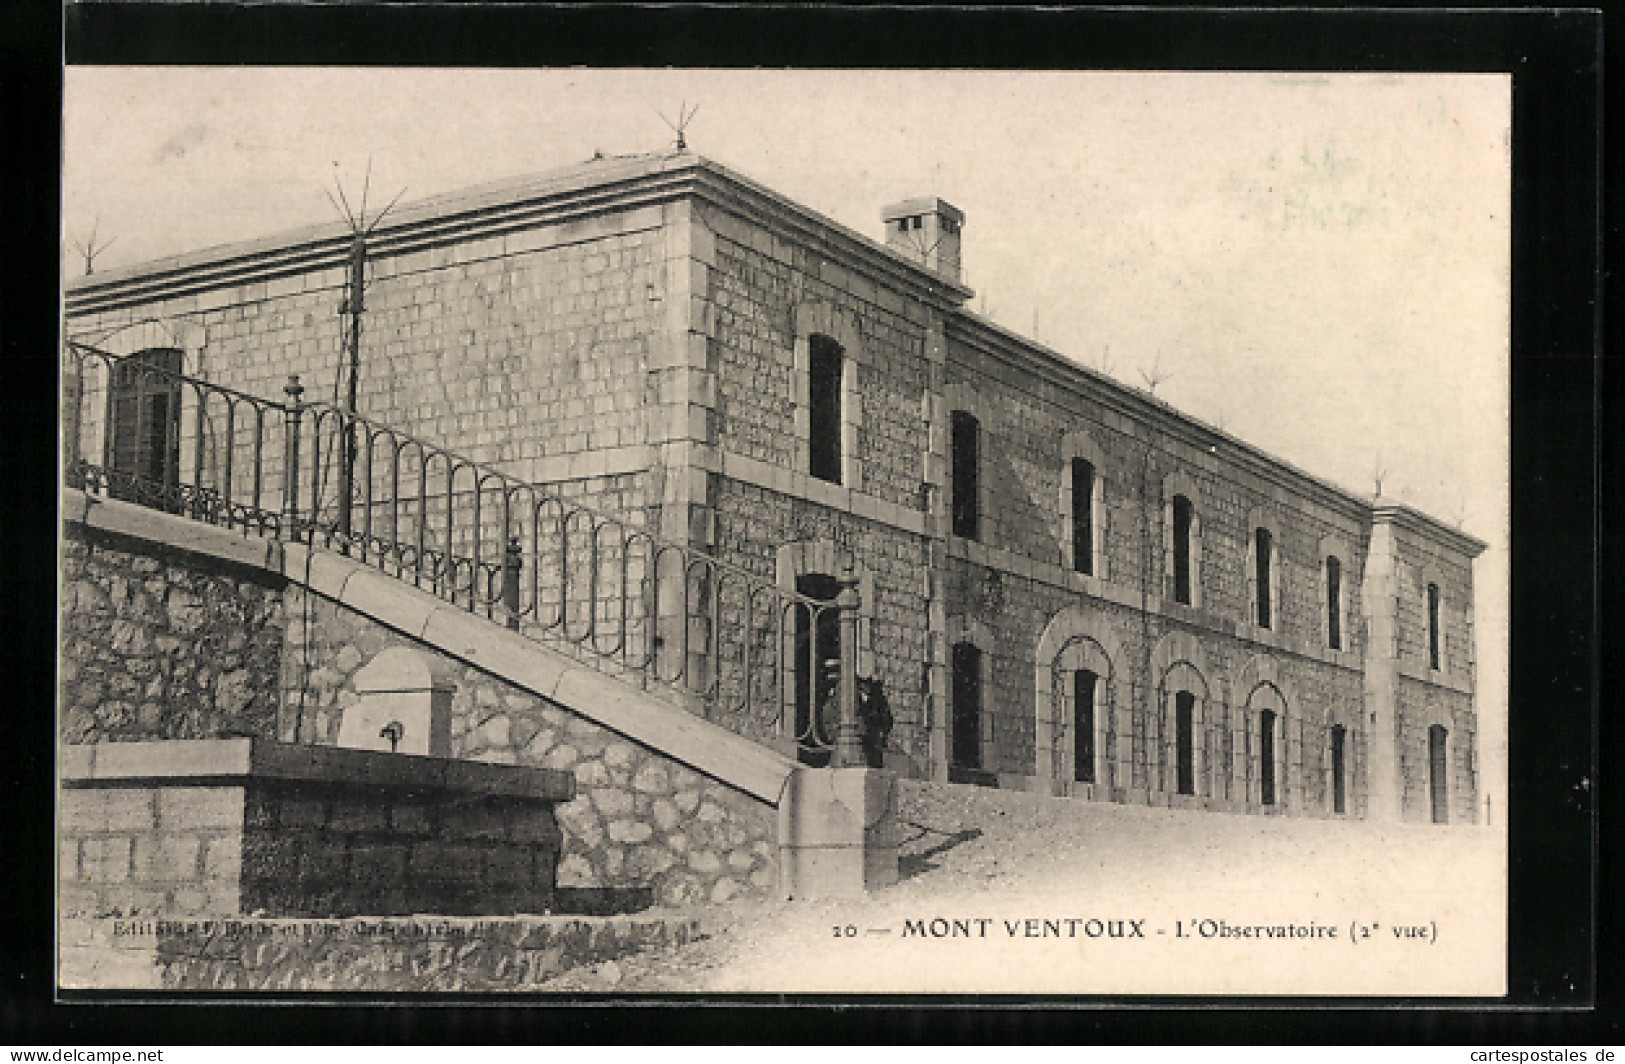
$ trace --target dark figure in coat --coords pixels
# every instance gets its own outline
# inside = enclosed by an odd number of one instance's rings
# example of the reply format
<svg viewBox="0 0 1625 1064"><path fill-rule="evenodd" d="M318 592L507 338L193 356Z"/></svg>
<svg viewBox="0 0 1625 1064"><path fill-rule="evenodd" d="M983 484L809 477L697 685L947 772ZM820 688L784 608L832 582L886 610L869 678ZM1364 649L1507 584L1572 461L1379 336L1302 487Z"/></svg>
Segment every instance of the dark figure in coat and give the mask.
<svg viewBox="0 0 1625 1064"><path fill-rule="evenodd" d="M858 709L862 735L861 740L866 764L872 768L883 768L883 756L886 743L894 723L883 687L879 680L874 678L859 678Z"/></svg>

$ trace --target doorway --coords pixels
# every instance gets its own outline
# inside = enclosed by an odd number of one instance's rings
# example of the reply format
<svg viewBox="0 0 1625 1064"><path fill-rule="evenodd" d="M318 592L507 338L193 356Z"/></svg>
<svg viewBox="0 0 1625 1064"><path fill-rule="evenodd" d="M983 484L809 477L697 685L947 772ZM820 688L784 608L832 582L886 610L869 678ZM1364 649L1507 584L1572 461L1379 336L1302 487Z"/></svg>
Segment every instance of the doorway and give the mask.
<svg viewBox="0 0 1625 1064"><path fill-rule="evenodd" d="M1449 795L1448 786L1447 729L1441 725L1434 725L1429 728L1429 788L1432 822L1438 824L1448 824Z"/></svg>
<svg viewBox="0 0 1625 1064"><path fill-rule="evenodd" d="M814 767L825 767L830 763L838 720L838 687L841 656L839 614L834 608L819 609L805 604L796 604L795 611L795 736L798 762ZM798 593L819 603L832 603L840 589L839 581L827 574L814 573L797 576L796 589Z"/></svg>
<svg viewBox="0 0 1625 1064"><path fill-rule="evenodd" d="M952 716L951 763L957 768L981 769L980 719L981 715L981 649L970 643L958 643L952 649Z"/></svg>

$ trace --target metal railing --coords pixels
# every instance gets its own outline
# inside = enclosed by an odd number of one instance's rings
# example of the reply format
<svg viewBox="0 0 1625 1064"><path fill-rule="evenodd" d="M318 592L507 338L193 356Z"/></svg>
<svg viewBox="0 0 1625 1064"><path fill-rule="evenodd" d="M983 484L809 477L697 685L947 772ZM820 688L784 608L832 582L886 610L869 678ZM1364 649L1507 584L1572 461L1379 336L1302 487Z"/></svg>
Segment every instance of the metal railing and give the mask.
<svg viewBox="0 0 1625 1064"><path fill-rule="evenodd" d="M339 552L633 682L658 685L686 699L703 715L757 740L790 739L805 762L862 763L856 711L856 581L843 581L837 598L826 602L782 588L768 578L649 532L644 505L611 515L568 497L564 486L538 485L328 403L306 403L297 377L290 377L280 403L70 341L64 371L64 477L69 486L158 508L200 521Z"/></svg>

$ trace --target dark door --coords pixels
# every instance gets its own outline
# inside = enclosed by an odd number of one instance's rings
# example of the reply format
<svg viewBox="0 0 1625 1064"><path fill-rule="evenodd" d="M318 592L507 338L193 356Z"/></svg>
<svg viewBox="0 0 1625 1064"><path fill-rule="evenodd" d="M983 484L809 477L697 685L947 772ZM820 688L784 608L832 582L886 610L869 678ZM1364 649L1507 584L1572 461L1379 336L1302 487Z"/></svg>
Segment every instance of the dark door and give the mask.
<svg viewBox="0 0 1625 1064"><path fill-rule="evenodd" d="M1345 741L1346 729L1339 724L1331 729L1331 763L1333 812L1340 815L1346 813Z"/></svg>
<svg viewBox="0 0 1625 1064"><path fill-rule="evenodd" d="M1429 728L1429 784L1432 822L1440 824L1448 823L1447 729L1440 725L1435 725Z"/></svg>
<svg viewBox="0 0 1625 1064"><path fill-rule="evenodd" d="M952 720L951 759L955 766L980 769L981 651L973 644L961 643L954 646L952 654Z"/></svg>
<svg viewBox="0 0 1625 1064"><path fill-rule="evenodd" d="M1098 681L1097 675L1090 670L1079 669L1074 674L1074 779L1078 782L1094 783L1096 779L1095 766L1095 711L1094 706Z"/></svg>
<svg viewBox="0 0 1625 1064"><path fill-rule="evenodd" d="M795 655L796 738L798 761L816 767L824 767L829 763L838 720L838 686L840 654L840 637L837 611L833 609L815 610L797 605L796 610ZM832 602L840 588L834 577L824 574L806 574L797 579L797 592L820 602Z"/></svg>
<svg viewBox="0 0 1625 1064"><path fill-rule="evenodd" d="M154 488L175 488L179 479L179 433L180 397L178 380L173 375L181 370L181 351L174 349L152 349L124 358L113 366L109 400L108 466L113 475L110 491L116 497L150 503L159 497Z"/></svg>
<svg viewBox="0 0 1625 1064"><path fill-rule="evenodd" d="M1175 728L1176 736L1177 788L1179 794L1194 795L1194 738L1193 734L1194 694L1182 690L1175 696Z"/></svg>

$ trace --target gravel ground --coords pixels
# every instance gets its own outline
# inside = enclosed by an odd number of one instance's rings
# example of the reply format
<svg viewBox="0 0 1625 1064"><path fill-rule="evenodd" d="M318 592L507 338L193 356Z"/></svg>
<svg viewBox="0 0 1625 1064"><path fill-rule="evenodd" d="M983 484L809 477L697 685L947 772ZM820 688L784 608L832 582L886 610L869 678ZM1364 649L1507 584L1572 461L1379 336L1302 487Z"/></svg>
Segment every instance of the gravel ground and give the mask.
<svg viewBox="0 0 1625 1064"><path fill-rule="evenodd" d="M617 995L859 993L1144 994L1148 993L1499 994L1504 985L1504 849L1499 831L1466 827L1402 826L1188 812L1083 802L973 787L902 781L900 815L905 831L900 884L855 900L744 903L699 910L706 937L683 948L654 951L567 973L544 989Z"/></svg>

